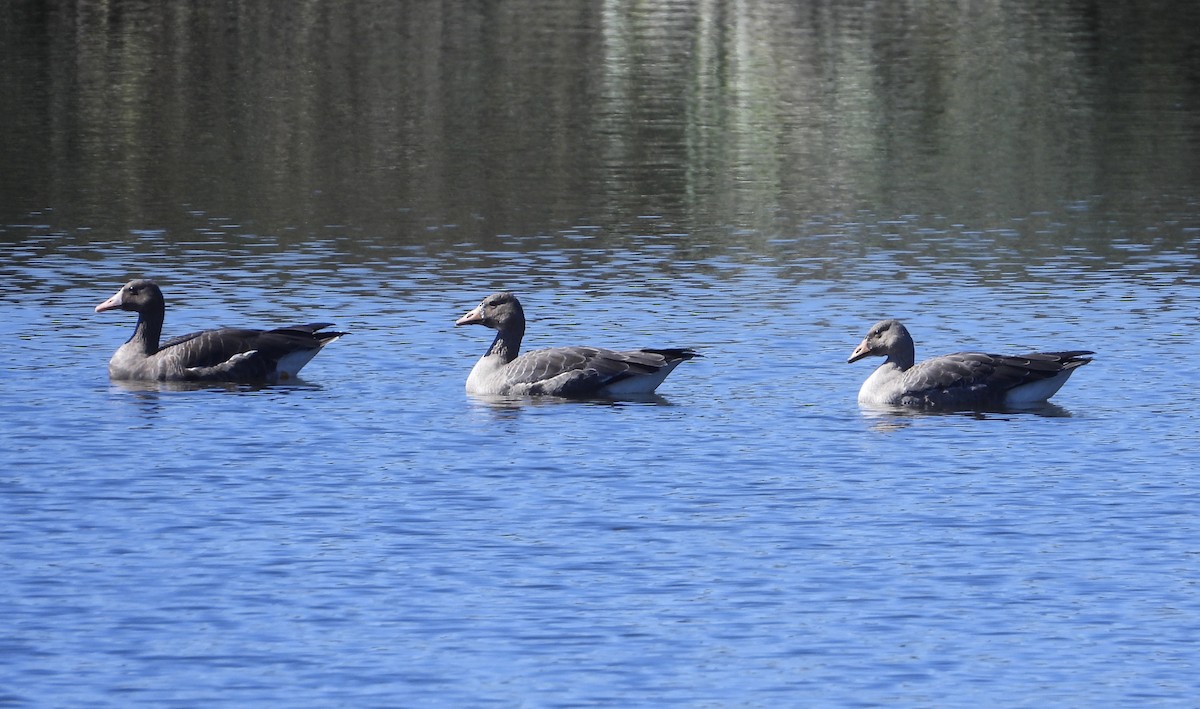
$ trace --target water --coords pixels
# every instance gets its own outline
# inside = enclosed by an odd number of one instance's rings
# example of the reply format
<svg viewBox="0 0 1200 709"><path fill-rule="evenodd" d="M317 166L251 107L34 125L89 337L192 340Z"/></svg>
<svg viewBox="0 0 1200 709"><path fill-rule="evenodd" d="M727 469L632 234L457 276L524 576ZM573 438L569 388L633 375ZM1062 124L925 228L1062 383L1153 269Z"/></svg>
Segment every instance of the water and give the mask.
<svg viewBox="0 0 1200 709"><path fill-rule="evenodd" d="M1194 360L1200 232L1195 56L1185 21L1101 6L1083 13L1007 3L980 10L719 3L561 7L530 2L448 9L391 3L301 7L269 18L243 7L220 14L125 2L98 14L90 5L19 8L2 36L3 125L0 237L5 361L0 366L1 704L15 706L1190 706L1200 688L1196 411ZM906 320L922 357L955 350L1095 349L1098 353L1044 409L1026 413L909 415L860 411L854 393L873 365L844 361L870 324L886 315ZM293 386L188 388L108 382L106 360L134 328L129 314L91 311L131 276L158 277L168 299L167 336L217 324L267 326L325 320L353 333L323 350ZM676 369L651 402L473 400L462 386L490 334L452 321L498 288L517 290L531 319L526 345L693 346L705 355Z"/></svg>

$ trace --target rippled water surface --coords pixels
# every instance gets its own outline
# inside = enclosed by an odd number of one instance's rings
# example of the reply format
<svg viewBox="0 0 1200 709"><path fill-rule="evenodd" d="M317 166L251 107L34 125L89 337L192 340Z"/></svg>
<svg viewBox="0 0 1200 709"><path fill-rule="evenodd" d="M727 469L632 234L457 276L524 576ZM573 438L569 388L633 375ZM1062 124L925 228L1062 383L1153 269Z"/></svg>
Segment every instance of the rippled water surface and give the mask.
<svg viewBox="0 0 1200 709"><path fill-rule="evenodd" d="M85 4L22 11L4 36L5 92L25 113L7 112L0 254L4 362L0 363L0 599L0 706L1190 706L1200 691L1200 542L1195 351L1200 295L1195 44L1174 27L1102 5L1084 16L1007 2L981 13L774 4L608 3L576 12L524 2L454 11L415 7L294 9L278 17L193 14L129 2L99 17ZM922 357L957 350L1095 349L1097 354L1045 408L1025 412L929 414L861 411L854 396L874 364L844 362L869 325L886 315L906 320ZM313 359L298 384L193 388L109 382L105 362L134 329L131 313L91 311L133 276L156 277L167 295L167 336L216 325L271 326L326 320L351 333ZM645 401L478 400L462 387L492 333L452 322L499 288L517 291L530 318L526 345L689 346L700 350Z"/></svg>

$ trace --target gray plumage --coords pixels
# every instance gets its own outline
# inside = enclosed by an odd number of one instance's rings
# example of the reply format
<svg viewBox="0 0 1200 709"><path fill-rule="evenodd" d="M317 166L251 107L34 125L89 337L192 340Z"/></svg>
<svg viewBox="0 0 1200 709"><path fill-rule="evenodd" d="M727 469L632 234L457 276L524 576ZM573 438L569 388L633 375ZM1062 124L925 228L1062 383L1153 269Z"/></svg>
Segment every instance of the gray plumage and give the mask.
<svg viewBox="0 0 1200 709"><path fill-rule="evenodd" d="M512 293L503 292L490 295L475 308L457 320L455 325L480 324L498 330L493 344L473 368L467 380L466 388L469 393L487 395L548 395L569 397L651 394L679 363L700 356L692 350L685 348L651 348L623 351L584 346L564 347L535 350L518 356L526 322L521 305Z"/></svg>
<svg viewBox="0 0 1200 709"><path fill-rule="evenodd" d="M330 323L316 323L286 327L267 331L251 329L223 328L198 331L160 342L165 313L165 302L161 290L152 280L138 279L129 282L113 296L96 307L96 312L119 309L138 313L138 322L132 337L116 351L109 363L109 375L114 380L251 382L284 380L296 377L302 367L326 345L346 333L323 331Z"/></svg>
<svg viewBox="0 0 1200 709"><path fill-rule="evenodd" d="M975 352L958 352L915 363L915 345L907 329L898 320L885 320L874 325L848 359L851 363L868 356L883 356L888 359L863 383L857 399L862 404L924 408L970 409L1037 404L1046 400L1060 389L1075 369L1092 361L1090 351L1043 352L1018 355L1004 355Z"/></svg>

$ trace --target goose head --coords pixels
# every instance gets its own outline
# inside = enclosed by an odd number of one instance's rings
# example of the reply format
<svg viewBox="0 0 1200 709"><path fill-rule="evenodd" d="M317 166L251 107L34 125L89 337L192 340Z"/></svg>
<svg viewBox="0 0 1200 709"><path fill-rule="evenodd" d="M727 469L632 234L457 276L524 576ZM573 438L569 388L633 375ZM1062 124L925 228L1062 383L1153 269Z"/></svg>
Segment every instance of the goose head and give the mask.
<svg viewBox="0 0 1200 709"><path fill-rule="evenodd" d="M164 310L165 306L164 300L161 290L153 281L145 279L135 279L127 283L111 297L94 308L97 313L118 309L136 312L140 314Z"/></svg>
<svg viewBox="0 0 1200 709"><path fill-rule="evenodd" d="M456 320L455 325L480 324L502 332L517 329L523 330L525 322L522 306L516 296L509 292L499 292L488 296L475 308Z"/></svg>
<svg viewBox="0 0 1200 709"><path fill-rule="evenodd" d="M914 356L915 347L911 336L901 321L889 319L877 323L872 326L865 337L852 353L847 362L852 363L869 356L885 356L897 361L901 364L911 366Z"/></svg>

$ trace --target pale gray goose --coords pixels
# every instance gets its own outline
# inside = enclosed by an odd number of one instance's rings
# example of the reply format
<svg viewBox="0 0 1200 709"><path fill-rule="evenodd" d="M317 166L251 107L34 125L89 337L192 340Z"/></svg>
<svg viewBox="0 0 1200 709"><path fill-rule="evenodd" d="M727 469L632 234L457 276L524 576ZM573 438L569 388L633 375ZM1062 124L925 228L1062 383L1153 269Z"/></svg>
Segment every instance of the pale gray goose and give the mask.
<svg viewBox="0 0 1200 709"><path fill-rule="evenodd" d="M907 329L898 320L888 319L873 325L847 361L852 363L868 356L885 356L887 360L863 383L858 395L858 403L866 405L926 408L967 409L1028 406L1044 402L1062 387L1075 369L1091 362L1091 351L1042 352L1019 355L1003 355L967 352L944 355L916 363L914 342Z"/></svg>
<svg viewBox="0 0 1200 709"><path fill-rule="evenodd" d="M336 332L318 332L331 325L327 322L299 325L266 331L250 329L221 328L194 332L160 343L165 313L165 301L159 286L150 280L136 279L126 284L109 299L95 307L96 313L117 309L138 312L138 322L132 337L116 351L109 363L109 376L115 380L170 381L215 381L238 382L274 381L295 378L302 367L324 347L346 333Z"/></svg>
<svg viewBox="0 0 1200 709"><path fill-rule="evenodd" d="M688 348L646 349L620 351L584 346L560 347L531 351L518 356L526 322L521 304L512 293L500 292L488 296L475 308L458 319L454 325L481 324L499 331L491 346L470 372L466 384L467 393L479 395L546 395L568 397L643 395L652 393L679 363L700 356Z"/></svg>

